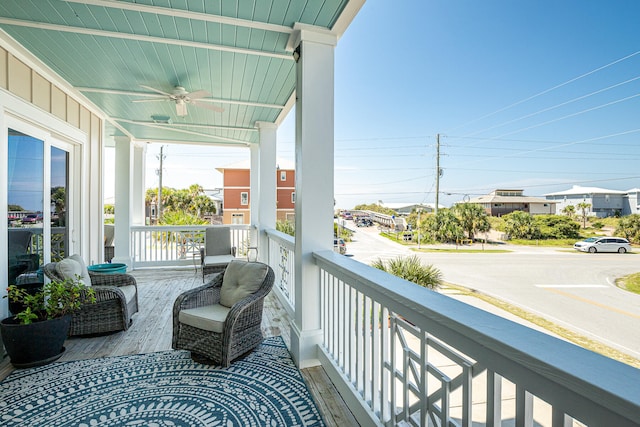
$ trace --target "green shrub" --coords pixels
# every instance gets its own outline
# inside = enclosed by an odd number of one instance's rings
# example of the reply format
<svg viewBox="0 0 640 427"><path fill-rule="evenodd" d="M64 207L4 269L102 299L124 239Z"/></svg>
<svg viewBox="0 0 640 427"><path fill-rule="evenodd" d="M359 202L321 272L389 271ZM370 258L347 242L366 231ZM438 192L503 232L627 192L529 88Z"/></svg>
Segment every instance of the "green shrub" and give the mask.
<svg viewBox="0 0 640 427"><path fill-rule="evenodd" d="M289 235L291 236L295 236L295 223L291 221L277 221L276 224L276 230Z"/></svg>
<svg viewBox="0 0 640 427"><path fill-rule="evenodd" d="M431 289L435 289L442 284L441 272L436 268L431 265L424 265L416 255L405 258L401 257L385 262L380 259L376 260L372 265L373 267L387 272L393 275L412 282L424 287Z"/></svg>
<svg viewBox="0 0 640 427"><path fill-rule="evenodd" d="M633 214L631 215L620 218L618 225L614 234L627 238L631 243L640 244L640 214Z"/></svg>
<svg viewBox="0 0 640 427"><path fill-rule="evenodd" d="M534 222L540 230L540 238L545 239L551 239L580 238L580 225L570 217L558 215L537 215L532 218L534 218Z"/></svg>

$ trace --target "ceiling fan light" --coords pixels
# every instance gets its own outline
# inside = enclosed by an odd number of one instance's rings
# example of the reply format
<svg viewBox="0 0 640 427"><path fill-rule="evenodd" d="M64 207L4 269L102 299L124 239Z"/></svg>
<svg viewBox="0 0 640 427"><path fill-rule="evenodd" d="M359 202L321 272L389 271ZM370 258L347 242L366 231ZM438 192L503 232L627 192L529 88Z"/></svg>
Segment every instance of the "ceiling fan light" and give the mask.
<svg viewBox="0 0 640 427"><path fill-rule="evenodd" d="M185 100L180 99L176 101L176 114L181 117L187 115L187 107L184 101Z"/></svg>

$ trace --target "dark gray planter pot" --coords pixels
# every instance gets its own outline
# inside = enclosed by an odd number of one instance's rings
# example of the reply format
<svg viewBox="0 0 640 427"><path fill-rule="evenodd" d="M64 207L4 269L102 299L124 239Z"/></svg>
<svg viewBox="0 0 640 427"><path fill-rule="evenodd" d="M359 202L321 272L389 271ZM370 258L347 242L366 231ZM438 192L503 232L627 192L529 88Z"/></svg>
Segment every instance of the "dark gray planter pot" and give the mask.
<svg viewBox="0 0 640 427"><path fill-rule="evenodd" d="M3 343L13 366L17 368L25 368L44 365L52 362L60 358L65 349L63 345L70 328L71 314L63 317L34 323L27 325L20 325L13 316L0 321L0 329Z"/></svg>

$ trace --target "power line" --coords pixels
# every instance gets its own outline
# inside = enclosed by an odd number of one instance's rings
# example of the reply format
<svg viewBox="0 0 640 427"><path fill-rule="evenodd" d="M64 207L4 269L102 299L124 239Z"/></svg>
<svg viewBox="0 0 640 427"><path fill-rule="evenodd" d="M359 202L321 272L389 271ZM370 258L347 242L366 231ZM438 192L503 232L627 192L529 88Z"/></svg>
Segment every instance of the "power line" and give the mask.
<svg viewBox="0 0 640 427"><path fill-rule="evenodd" d="M451 132L475 122L494 116L494 115L507 110L524 103L574 82L595 73L640 54L640 50L635 52L602 66L583 74L557 85L533 95L490 113L468 122L451 130Z"/></svg>

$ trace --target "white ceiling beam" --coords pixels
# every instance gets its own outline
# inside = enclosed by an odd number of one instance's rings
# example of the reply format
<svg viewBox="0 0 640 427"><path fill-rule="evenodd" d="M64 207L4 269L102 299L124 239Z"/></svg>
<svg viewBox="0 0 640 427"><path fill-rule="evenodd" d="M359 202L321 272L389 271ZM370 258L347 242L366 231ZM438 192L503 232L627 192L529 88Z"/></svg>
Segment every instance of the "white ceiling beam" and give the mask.
<svg viewBox="0 0 640 427"><path fill-rule="evenodd" d="M75 89L81 92L90 93L101 93L118 95L137 96L161 99L167 98L164 95L146 92L141 92L120 90L84 87L76 87ZM286 107L281 105L246 101L225 99L209 98L199 98L198 102L204 101L206 102L257 107L277 109L283 110Z"/></svg>
<svg viewBox="0 0 640 427"><path fill-rule="evenodd" d="M151 121L132 120L128 119L114 117L113 120L136 124L145 125L155 125L155 127L186 127L208 129L221 130L236 131L257 132L258 129L251 127L239 127L227 126L213 125L201 124L179 123L174 122L168 123L159 123Z"/></svg>
<svg viewBox="0 0 640 427"><path fill-rule="evenodd" d="M70 3L76 3L80 4L135 11L143 13L147 13L175 17L179 17L188 19L229 25L280 33L289 34L293 31L292 28L286 26L242 19L189 11L171 8L156 6L151 6L125 2L116 0L61 0Z"/></svg>
<svg viewBox="0 0 640 427"><path fill-rule="evenodd" d="M178 46L243 54L257 56L261 56L287 60L293 60L292 55L271 52L206 43L181 40L116 32L61 25L30 21L7 18L0 18L0 24L5 25L11 25L21 27L26 27L46 30L64 32L110 38L123 39L153 43L174 45Z"/></svg>
<svg viewBox="0 0 640 427"><path fill-rule="evenodd" d="M207 134L199 132L190 131L185 129L181 129L171 128L169 125L169 128L173 131L187 135L191 135L207 139L211 139L230 142L238 144L247 145L250 143L247 141ZM136 121L132 120L119 118L119 119L112 118L112 120L122 123L126 123L165 130L167 130L165 126L157 123Z"/></svg>

